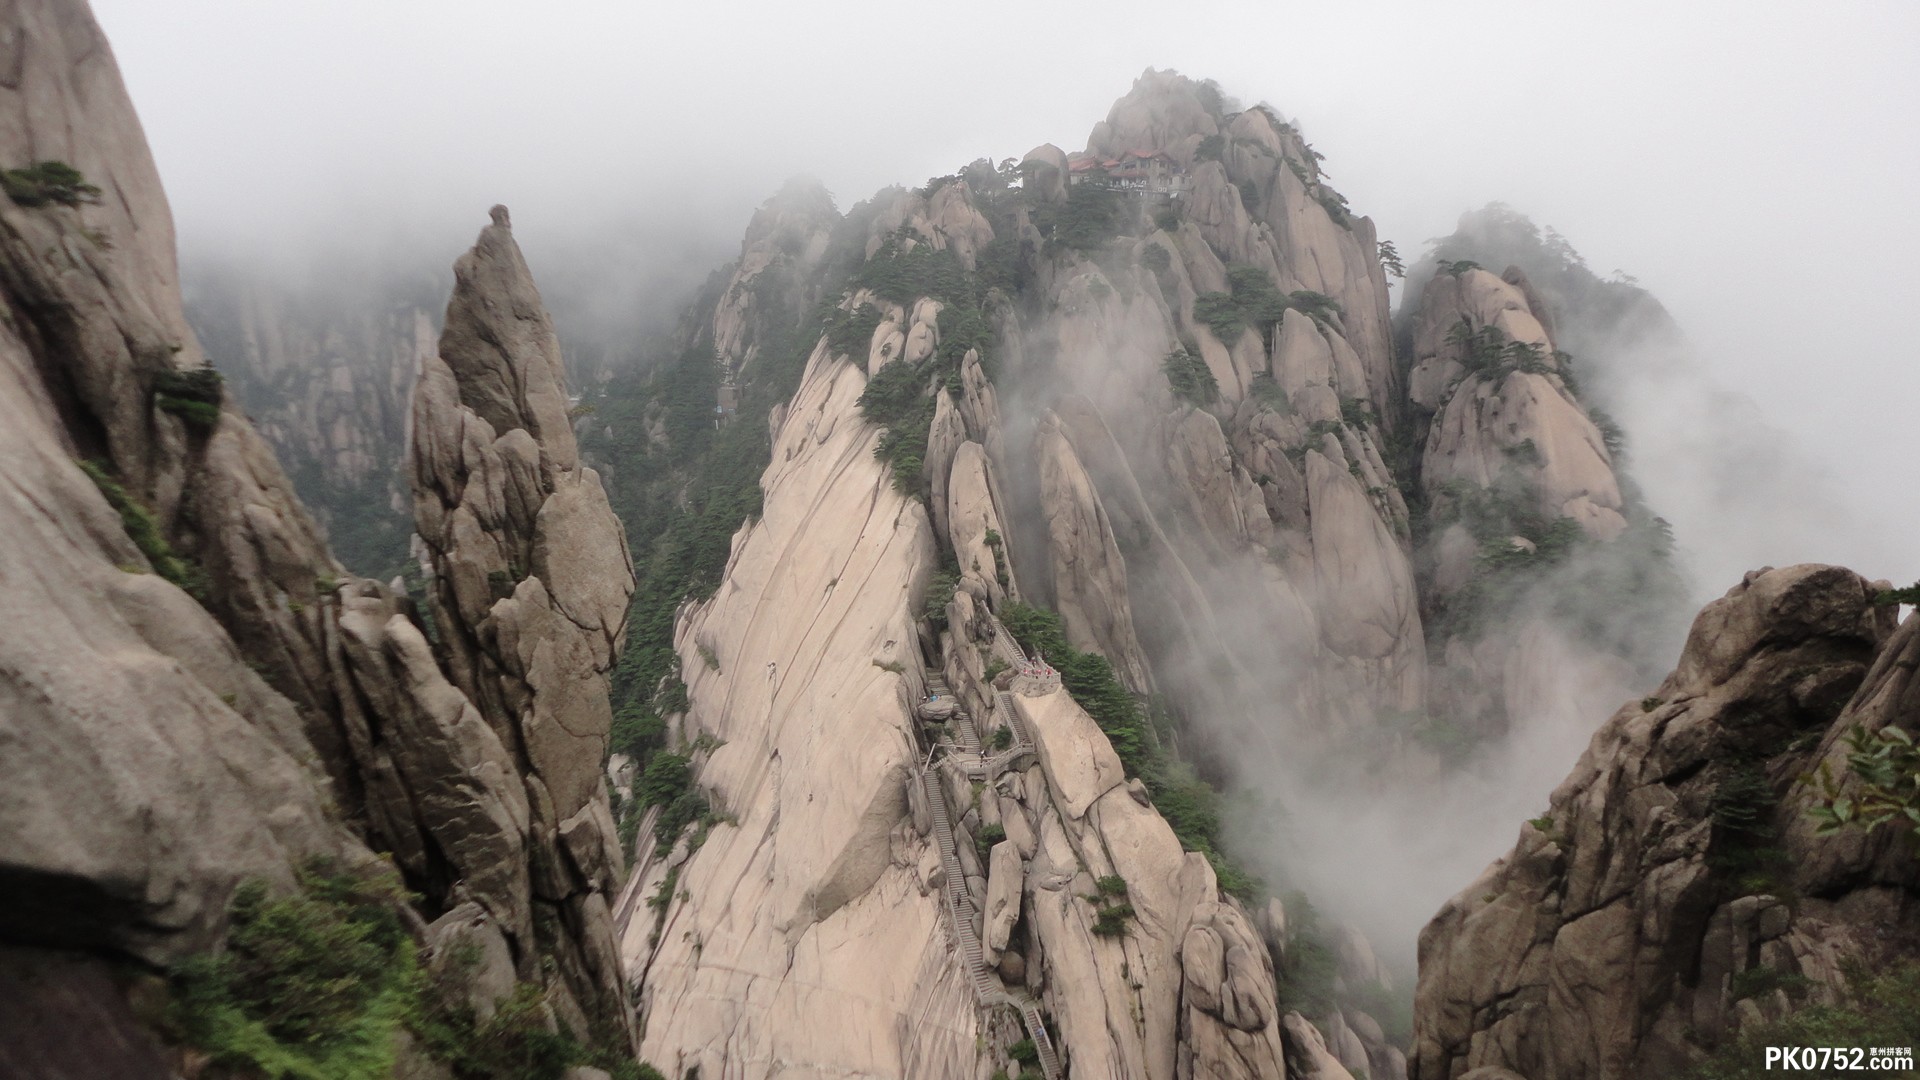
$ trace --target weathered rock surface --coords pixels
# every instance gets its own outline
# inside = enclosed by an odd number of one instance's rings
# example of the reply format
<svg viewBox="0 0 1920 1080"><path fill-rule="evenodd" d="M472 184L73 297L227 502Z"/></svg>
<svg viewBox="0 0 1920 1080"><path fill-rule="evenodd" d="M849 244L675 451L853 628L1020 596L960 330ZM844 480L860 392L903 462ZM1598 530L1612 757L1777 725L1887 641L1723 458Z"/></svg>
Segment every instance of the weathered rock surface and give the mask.
<svg viewBox="0 0 1920 1080"><path fill-rule="evenodd" d="M83 5L45 0L16 5L6 16L14 77L0 88L0 160L63 160L115 197L77 206L0 204L0 285L9 314L0 336L0 608L12 631L0 637L0 739L10 747L0 760L0 875L12 882L0 904L0 936L166 962L216 941L231 888L245 876L290 885L294 863L315 854L364 854L324 810L321 776L298 709L247 664L282 639L268 632L244 654L231 634L271 623L309 649L292 625L275 581L330 572L333 568L266 450L234 414L225 414L203 435L154 407L150 389L161 373L201 361L180 311L170 212L105 39ZM157 576L95 484L74 461L92 457L155 513L159 528L199 559L209 578L207 607ZM241 584L232 570L265 559L278 571ZM269 595L276 612L243 611Z"/></svg>
<svg viewBox="0 0 1920 1080"><path fill-rule="evenodd" d="M1413 1074L1423 1080L1451 1080L1494 1068L1527 1077L1610 1078L1676 1074L1746 1017L1762 1017L1783 1003L1734 1000L1735 977L1755 967L1806 980L1815 999L1828 999L1842 988L1849 959L1880 963L1889 941L1914 933L1920 879L1910 857L1891 858L1892 833L1816 836L1804 817L1809 794L1794 781L1820 760L1837 761L1843 734L1857 722L1872 729L1914 714L1913 667L1920 654L1914 619L1894 631L1891 609L1872 607L1873 586L1848 571L1818 565L1758 571L1699 614L1677 668L1650 698L1624 707L1602 727L1541 818L1523 828L1516 847L1450 902L1422 934Z"/></svg>
<svg viewBox="0 0 1920 1080"><path fill-rule="evenodd" d="M1573 517L1589 535L1610 540L1625 528L1622 498L1609 453L1598 430L1555 371L1554 345L1531 310L1524 290L1480 268L1457 274L1437 273L1423 293L1421 311L1413 329L1416 356L1409 390L1414 404L1435 412L1423 455L1422 483L1433 498L1454 481L1490 489L1507 469L1518 472L1546 515ZM1497 332L1501 341L1535 348L1543 371L1513 370L1496 375L1476 364L1457 334L1460 330Z"/></svg>
<svg viewBox="0 0 1920 1080"><path fill-rule="evenodd" d="M161 965L217 945L235 884L250 877L287 890L308 857L328 855L355 865L390 850L437 939L484 911L496 937L479 943L488 979L474 983L480 998L553 968L572 989L552 996L559 1019L588 1039L588 1017L624 1029L624 995L609 937L592 935L594 894L535 942L533 880L572 859L600 884L618 868L566 826L540 834L553 809L543 781L526 782L525 741L507 713L489 713L444 676L407 604L378 583L345 576L272 455L216 378L194 375L212 410L179 409L162 400L204 357L182 316L168 208L111 53L83 3L29 0L4 15L11 76L0 83L0 161L65 160L103 193L78 205L0 203L0 294L9 312L0 340L0 611L18 631L0 637L0 821L1 937ZM592 604L556 571L554 596L576 617L617 636L625 598ZM566 456L564 400L538 394L537 424ZM606 554L578 550L565 560L590 574L605 571ZM595 536L569 511L553 535ZM540 565L559 548L528 542L528 565ZM402 1064L435 1070L411 1049Z"/></svg>
<svg viewBox="0 0 1920 1080"><path fill-rule="evenodd" d="M1011 580L1005 567L1004 526L998 510L987 455L981 444L969 440L960 444L956 450L947 488L946 522L949 545L961 567L962 578L996 604L1007 596L1007 583Z"/></svg>
<svg viewBox="0 0 1920 1080"><path fill-rule="evenodd" d="M755 212L743 237L742 250L711 321L712 344L719 359L732 370L744 369L759 358L761 345L791 312L812 303L817 287L808 282L826 252L829 231L839 217L825 188L816 180L796 178Z"/></svg>
<svg viewBox="0 0 1920 1080"><path fill-rule="evenodd" d="M1143 693L1151 684L1146 662L1133 628L1125 562L1098 494L1057 418L1050 411L1042 420L1035 434L1041 502L1045 513L1054 604L1063 621L1071 645L1105 654L1127 685Z"/></svg>
<svg viewBox="0 0 1920 1080"><path fill-rule="evenodd" d="M1424 696L1425 652L1411 570L1401 549L1354 478L1319 452L1307 451L1306 474L1313 526L1314 563L1321 602L1323 640L1331 651L1357 664L1378 669L1378 684L1387 690L1383 704L1399 708L1417 708Z"/></svg>
<svg viewBox="0 0 1920 1080"><path fill-rule="evenodd" d="M896 491L873 450L879 431L862 420L855 403L866 383L862 369L826 356L824 344L812 357L762 481L767 496L763 515L737 538L725 582L712 600L685 614L676 638L693 706L685 719L685 737L708 736L717 744L700 763L698 785L730 817L678 866L652 865L634 889L651 896L673 874L662 909L640 908L626 929L622 947L642 994L643 1057L675 1076L696 1065L704 1076L768 1077L792 1066L852 1076L972 1076L978 1022L966 982L942 935L939 897L927 882L939 860L908 826L907 777L916 760L910 705L918 699L920 662L911 615L932 566L933 539L926 512Z"/></svg>
<svg viewBox="0 0 1920 1080"><path fill-rule="evenodd" d="M431 604L451 659L452 683L493 722L498 746L478 750L491 765L477 776L524 775L524 809L487 807L483 832L502 833L516 815L533 840L527 861L492 865L496 874L509 875L519 910L493 911L509 925L524 977L537 971L530 915L536 902L553 905L581 936L558 960L563 979L582 1011L624 995L607 898L623 866L602 777L611 721L607 676L624 637L627 604L634 582L623 535L594 471L581 465L566 413L565 375L556 335L511 231L505 208L496 206L474 249L459 260L438 356L426 362L416 391L413 428L416 517L434 575ZM626 1011L595 1018L625 1025Z"/></svg>

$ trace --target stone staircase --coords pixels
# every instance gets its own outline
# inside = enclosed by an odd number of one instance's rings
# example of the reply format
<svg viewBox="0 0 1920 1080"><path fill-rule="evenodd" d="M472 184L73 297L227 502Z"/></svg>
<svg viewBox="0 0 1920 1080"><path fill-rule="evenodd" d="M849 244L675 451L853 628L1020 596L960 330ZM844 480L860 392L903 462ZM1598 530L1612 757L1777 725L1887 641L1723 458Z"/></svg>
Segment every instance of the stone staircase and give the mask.
<svg viewBox="0 0 1920 1080"><path fill-rule="evenodd" d="M1014 737L1008 747L987 756L972 716L955 698L956 707L948 729L953 741L952 751L944 760L972 779L990 781L1009 768L1022 763L1035 754L1035 748L1013 708L1011 694L998 690L995 703ZM941 672L930 669L926 671L926 683L930 695L953 698Z"/></svg>
<svg viewBox="0 0 1920 1080"><path fill-rule="evenodd" d="M1046 1028L1038 1003L1023 993L1009 992L994 973L989 971L973 919L974 903L968 894L957 852L952 816L937 766L920 772L919 780L926 796L934 838L942 859L945 904L956 941L980 1007L1009 1006L1017 1011L1036 1050L1045 1080L1062 1080L1065 1074L1058 1051ZM946 752L936 764L953 768L971 780L991 782L1003 772L1035 755L1035 747L1008 691L996 691L995 705L1013 736L1010 747L988 756L972 716L953 696L940 671L928 669L925 682L930 696L954 698L956 706L947 728L950 738L941 741ZM1019 673L1035 667L997 618L993 618L993 653Z"/></svg>
<svg viewBox="0 0 1920 1080"><path fill-rule="evenodd" d="M966 889L945 792L937 770L929 769L922 772L920 778L927 800L935 842L941 856L944 882L942 890L950 922L978 1004L985 1008L1003 1004L1016 1008L1037 1051L1045 1080L1062 1080L1064 1074L1059 1057L1036 1002L1028 996L1007 991L996 975L988 972L981 943L974 930L972 915L973 903Z"/></svg>

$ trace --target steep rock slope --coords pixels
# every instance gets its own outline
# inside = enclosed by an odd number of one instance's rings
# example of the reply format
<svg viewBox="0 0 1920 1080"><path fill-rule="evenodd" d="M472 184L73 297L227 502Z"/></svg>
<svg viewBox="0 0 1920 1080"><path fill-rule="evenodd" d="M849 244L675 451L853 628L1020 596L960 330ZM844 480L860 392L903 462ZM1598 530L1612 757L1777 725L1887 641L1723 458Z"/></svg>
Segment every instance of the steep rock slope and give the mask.
<svg viewBox="0 0 1920 1080"><path fill-rule="evenodd" d="M779 1065L877 1076L989 1067L1018 1032L996 994L1032 994L1074 1075L1196 1076L1405 1071L1377 1016L1393 978L1350 925L1317 930L1309 907L1266 897L1226 855L1214 786L1276 790L1337 848L1340 805L1458 765L1459 748L1579 707L1581 692L1615 701L1637 675L1558 616L1568 555L1622 542L1641 521L1524 285L1467 268L1427 289L1421 361L1397 359L1373 226L1349 212L1299 131L1266 106L1238 110L1208 84L1148 71L1076 154L1042 145L1017 164L978 162L916 190L888 189L840 217L815 187L793 184L756 215L735 265L636 408L608 396L587 428L595 457L618 474L623 446L670 465L652 495L637 625L651 626L623 660L620 744L639 771L615 777L643 867L623 892L624 948L642 989L646 1047L655 1060L771 1074ZM889 982L859 1005L889 1037L848 1044L813 1020L905 954L922 992ZM1073 699L999 693L1025 658L1005 649L1002 618L1060 664ZM936 929L949 876L989 973L952 978L971 945L947 952ZM931 755L952 811L956 866L941 865L930 795L907 777ZM860 930L882 892L913 914L885 932ZM790 793L851 767L859 779L822 804ZM881 557L862 552L910 522L920 538ZM719 1020L749 1001L769 1002L774 1023ZM743 483L764 420L770 467ZM719 528L759 511L727 548ZM1310 878L1296 866L1260 866L1289 882Z"/></svg>
<svg viewBox="0 0 1920 1080"><path fill-rule="evenodd" d="M1422 935L1414 1075L1428 1080L1502 1068L1529 1079L1676 1075L1717 1044L1810 1002L1843 1000L1856 961L1881 970L1914 948L1920 882L1911 853L1891 830L1817 835L1807 811L1819 793L1796 782L1818 763L1846 776L1847 733L1915 723L1916 621L1893 627L1893 608L1872 606L1877 587L1838 567L1798 566L1757 572L1699 613L1677 668L1650 697L1624 706L1603 726L1542 817L1524 827L1517 845L1442 910Z"/></svg>
<svg viewBox="0 0 1920 1080"><path fill-rule="evenodd" d="M864 374L821 342L775 440L764 515L740 536L718 595L682 617L679 654L692 705L681 722L706 797L726 818L678 845L629 884L626 948L642 991L646 1058L748 1076L779 1075L781 1064L813 1073L865 1076L978 1076L1016 1035L1005 1015L978 1014L961 958L948 949L939 894L944 873L925 826L914 828L909 789L926 753L914 706L922 690L920 641L911 610L937 560L924 509L896 491L872 453L880 433L857 414ZM1006 839L977 860L973 842L961 845L969 890L984 915L993 894L1012 896L1001 930L987 938L1000 972L1041 991L1076 1076L1282 1076L1272 970L1252 920L1220 899L1211 869L1148 807L1094 721L1059 691L1018 705L1038 758L981 794L951 776L950 805L975 804L959 823L968 836L994 825ZM944 646L950 679L973 702L991 693L973 636L987 631L969 591L953 598ZM1094 935L1096 878L1124 877L1139 922L1126 941L1106 944ZM1238 996L1223 1005L1221 983L1230 979Z"/></svg>
<svg viewBox="0 0 1920 1080"><path fill-rule="evenodd" d="M0 91L6 163L64 160L101 191L97 201L4 204L5 376L6 544L7 670L5 822L9 939L125 951L160 961L206 945L218 931L227 893L242 875L291 882L290 863L351 844L326 822L299 711L254 671L217 620L157 569L193 584L159 544L130 536L107 495L140 500L202 567L209 609L231 622L260 627L257 604L278 582L254 569L271 559L310 596L315 575L335 572L265 450L244 426L221 414L208 432L154 406L155 383L200 359L179 312L170 219L155 171L105 42L82 4L20 4L9 16L19 77ZM121 481L104 493L75 459L102 461ZM84 814L69 807L78 791L95 794Z"/></svg>
<svg viewBox="0 0 1920 1080"><path fill-rule="evenodd" d="M737 539L719 594L682 617L676 639L692 706L681 721L681 739L696 748L700 788L726 815L693 851L691 838L639 875L628 891L655 898L633 912L624 940L630 967L642 986L643 1055L677 1073L694 1066L714 1075L772 1076L791 1065L812 1074L857 1076L970 1075L977 1029L961 974L942 949L927 846L905 828L907 779L919 756L910 727L910 703L918 686L917 638L906 605L923 588L934 545L924 510L893 491L872 452L878 433L860 420L854 404L866 381L859 369L826 353L818 349L776 437L763 515Z"/></svg>
<svg viewBox="0 0 1920 1080"><path fill-rule="evenodd" d="M1421 564L1431 651L1443 662L1435 671L1434 712L1465 731L1565 741L1584 738L1584 718L1651 680L1644 670L1673 620L1678 580L1665 565L1671 536L1617 474L1618 437L1602 433L1606 416L1582 403L1569 354L1558 349L1547 328L1555 320L1517 267L1499 276L1465 261L1439 265L1421 290L1419 307L1406 320L1410 425L1423 432L1418 495L1426 522Z"/></svg>
<svg viewBox="0 0 1920 1080"><path fill-rule="evenodd" d="M1288 1053L1333 1077L1350 1067L1399 1070L1372 1018L1331 1015L1334 1044L1282 1006L1275 956L1289 941L1278 902L1254 917L1220 889L1207 793L1140 740L1060 693L999 694L1011 663L997 619L1033 591L1060 607L1068 647L1105 653L1124 684L1145 692L1166 672L1187 689L1220 660L1265 673L1275 648L1326 658L1331 672L1284 696L1304 708L1341 702L1358 725L1374 692L1413 708L1423 699L1423 653L1403 506L1363 415L1392 392L1381 274L1329 191L1318 190L1304 145L1261 111L1237 128L1273 152L1246 168L1275 189L1301 256L1263 223L1204 216L1245 196L1213 160L1215 199L1159 235L1164 267L1093 258L1066 241L1091 216L1101 250L1149 218L1140 204L1057 187L1057 206L1019 193L1019 172L980 163L918 191L886 191L837 220L788 190L761 212L689 355L661 372L641 418L669 418L682 382L718 366L719 434L683 429L720 450L762 421L757 411L726 418L730 393L751 400L795 355L804 359L796 393L770 408L771 464L758 480L761 514L736 536L710 597L680 611L672 665L654 665L633 706L668 726L638 782L640 870L623 893L624 947L641 990L646 1057L664 1065L772 1076L782 1069L867 1076L988 1074L1024 1026L1048 1025L1073 1076L1283 1076ZM1172 400L1163 363L1184 336L1248 399L1284 373L1325 427L1261 403L1203 409ZM1238 309L1278 296L1277 279L1297 293L1264 328L1244 315L1232 332L1186 315L1199 294ZM912 775L932 754L958 842L952 868L941 864L929 795ZM1276 639L1250 641L1235 628L1248 584L1277 612ZM1264 422L1266 459L1290 470L1293 485L1253 472L1237 456ZM833 307L811 316L790 300L792 271L811 273ZM1158 643L1141 632L1135 567L1157 601ZM800 324L804 350L775 348L773 313ZM1183 79L1150 76L1135 97L1199 92ZM1067 159L1045 149L1028 156L1032 190ZM998 1011L1001 994L1033 995L1041 1020ZM944 932L941 895L954 878L961 928ZM1340 330L1343 302L1373 326L1350 343ZM670 531L648 556L655 568L685 552ZM1234 254L1238 299L1203 225ZM1323 640L1313 602L1323 594L1354 598L1330 608ZM687 521L705 513L698 486L685 489ZM971 934L990 973L966 974ZM868 1020L855 1026L822 1021L852 1008ZM1264 160L1286 145L1298 169ZM1238 260L1265 260L1256 282Z"/></svg>
<svg viewBox="0 0 1920 1080"><path fill-rule="evenodd" d="M426 360L415 392L413 465L417 524L434 573L431 603L454 683L488 717L524 779L528 842L523 861L532 893L498 897L512 912L491 909L518 947L522 977L532 977L536 954L556 957L577 1009L593 1009L597 1023L626 1027L627 1012L605 1006L623 995L608 899L623 864L600 767L608 752L611 717L607 674L621 648L633 578L623 534L594 471L581 465L567 413L565 373L553 327L511 232L506 208L496 206L474 249L460 259L438 355ZM549 903L569 930L534 947L535 909Z"/></svg>
<svg viewBox="0 0 1920 1080"><path fill-rule="evenodd" d="M463 927L527 924L529 877L561 875L576 851L598 885L618 871L618 855L530 802L516 714L473 702L447 679L408 603L378 583L343 574L269 451L209 369L181 313L169 213L139 127L99 28L78 0L34 0L10 6L3 19L12 75L0 85L0 160L9 170L0 215L0 398L4 496L0 503L0 605L14 630L0 637L0 791L0 943L12 980L44 980L43 1023L9 1030L5 1066L54 1077L159 1067L120 991L124 980L221 947L236 886L253 879L279 897L295 892L311 858L377 877L387 851L418 900L391 918L485 1015L523 979L533 984L536 1024L556 1016L574 1035L625 1050L626 1003L605 921L541 919L509 949L478 948L474 970L464 962ZM577 609L614 615L594 628L611 652L624 593ZM581 560L591 568L625 561L609 517L595 534L614 546ZM390 1052L426 1077L445 1074L405 1041ZM102 1025L99 1039L70 1038L81 1015Z"/></svg>

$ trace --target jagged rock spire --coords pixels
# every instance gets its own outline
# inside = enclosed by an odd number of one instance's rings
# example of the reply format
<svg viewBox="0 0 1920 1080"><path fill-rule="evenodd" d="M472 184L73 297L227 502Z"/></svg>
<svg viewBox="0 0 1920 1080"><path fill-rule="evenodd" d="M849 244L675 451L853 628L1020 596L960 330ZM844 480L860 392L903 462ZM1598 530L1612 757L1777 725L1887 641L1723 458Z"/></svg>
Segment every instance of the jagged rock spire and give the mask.
<svg viewBox="0 0 1920 1080"><path fill-rule="evenodd" d="M474 248L459 259L438 355L424 361L413 410L413 475L417 525L435 577L430 600L453 682L477 705L523 773L531 816L532 903L556 908L585 933L557 945L560 975L584 1012L616 1012L624 1025L623 995L606 898L623 863L601 775L611 724L607 677L624 637L627 603L635 582L622 531L595 471L581 467L567 413L564 369L554 329L512 233L506 208L496 205ZM539 968L523 942L517 956L523 979Z"/></svg>

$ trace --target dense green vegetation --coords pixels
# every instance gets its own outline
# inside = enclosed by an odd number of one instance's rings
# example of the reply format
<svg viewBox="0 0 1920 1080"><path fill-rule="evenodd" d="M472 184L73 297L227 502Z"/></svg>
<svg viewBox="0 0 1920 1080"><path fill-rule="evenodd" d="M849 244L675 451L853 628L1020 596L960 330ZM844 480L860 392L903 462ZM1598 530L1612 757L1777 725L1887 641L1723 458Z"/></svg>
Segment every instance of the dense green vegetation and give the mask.
<svg viewBox="0 0 1920 1080"><path fill-rule="evenodd" d="M1511 340L1499 327L1490 325L1475 329L1465 317L1450 330L1447 341L1459 349L1459 361L1469 374L1478 375L1489 382L1496 382L1513 372L1547 375L1561 374L1561 366L1550 362L1546 351L1540 344Z"/></svg>
<svg viewBox="0 0 1920 1080"><path fill-rule="evenodd" d="M1335 1006L1335 982L1338 961L1319 921L1319 914L1303 893L1295 891L1282 899L1287 921L1287 945L1283 956L1276 959L1276 975L1281 1009L1299 1012L1308 1017L1326 1016Z"/></svg>
<svg viewBox="0 0 1920 1080"><path fill-rule="evenodd" d="M1091 930L1094 935L1102 937L1121 937L1126 935L1131 927L1129 921L1136 914L1130 903L1123 903L1099 906Z"/></svg>
<svg viewBox="0 0 1920 1080"><path fill-rule="evenodd" d="M694 784L690 757L682 754L662 751L651 756L634 787L634 799L640 809L661 807L654 831L656 857L663 857L670 852L684 830L708 817L710 804Z"/></svg>
<svg viewBox="0 0 1920 1080"><path fill-rule="evenodd" d="M981 825L975 837L976 853L984 865L988 861L993 847L1006 839L1006 833L1003 825L995 823Z"/></svg>
<svg viewBox="0 0 1920 1080"><path fill-rule="evenodd" d="M422 979L414 947L396 911L404 897L395 875L348 875L319 864L301 874L302 893L274 898L262 882L249 882L236 891L230 910L232 925L225 954L194 957L172 971L173 1004L169 1018L181 1037L211 1053L219 1065L257 1068L271 1076L354 1077L389 1074L394 1033L417 1011Z"/></svg>
<svg viewBox="0 0 1920 1080"><path fill-rule="evenodd" d="M1780 1019L1747 1025L1685 1074L1688 1080L1755 1080L1776 1074L1765 1067L1764 1050L1768 1047L1914 1047L1920 1038L1920 965L1908 959L1877 975L1862 971L1848 973L1852 991L1847 999L1833 1004L1806 1005ZM1797 1075L1828 1077L1854 1076L1857 1072L1834 1069L1805 1071Z"/></svg>
<svg viewBox="0 0 1920 1080"><path fill-rule="evenodd" d="M928 436L935 409L935 387L958 391L960 366L968 350L976 351L984 368L991 363L992 328L985 312L988 288L981 275L967 272L951 250L935 251L930 243L915 243L905 227L890 238L854 273L851 286L870 288L876 295L908 307L922 297L939 300L939 345L933 356L916 365L900 358L887 362L871 379L859 402L864 418L886 429L875 455L889 465L895 488L904 494L924 495L922 477Z"/></svg>
<svg viewBox="0 0 1920 1080"><path fill-rule="evenodd" d="M277 896L262 882L251 881L237 889L230 906L231 927L223 952L190 957L169 971L170 1000L164 1024L172 1038L207 1052L213 1065L280 1080L373 1080L394 1075L396 1033L409 1030L428 1054L451 1068L461 1080L558 1080L571 1065L595 1065L623 1080L647 1080L660 1074L629 1059L619 1035L590 1048L563 1030L554 1030L540 987L524 983L484 1021L467 1007L463 972L449 971L439 979L425 969L401 912L411 900L388 864L376 864L349 870L320 859L301 870L295 893Z"/></svg>
<svg viewBox="0 0 1920 1080"><path fill-rule="evenodd" d="M1103 176L1093 176L1071 186L1064 203L1039 207L1034 210L1032 221L1046 239L1047 253L1069 251L1085 255L1100 252L1132 224L1137 210L1125 192L1111 188Z"/></svg>
<svg viewBox="0 0 1920 1080"><path fill-rule="evenodd" d="M886 428L875 455L889 464L895 488L905 494L918 494L935 403L928 391L927 374L923 367L903 360L892 360L873 375L858 401L863 415L868 421Z"/></svg>
<svg viewBox="0 0 1920 1080"><path fill-rule="evenodd" d="M1322 318L1339 310L1331 299L1317 293L1298 292L1289 296L1280 293L1265 270L1257 266L1234 264L1228 268L1229 292L1200 293L1194 301L1194 318L1207 326L1222 343L1232 345L1249 325L1268 336L1289 308L1297 308L1307 314Z"/></svg>
<svg viewBox="0 0 1920 1080"><path fill-rule="evenodd" d="M1920 605L1920 582L1908 587L1884 590L1876 595L1873 602L1878 606L1911 605Z"/></svg>
<svg viewBox="0 0 1920 1080"><path fill-rule="evenodd" d="M1764 756L1738 756L1717 765L1709 800L1709 815L1713 825L1707 862L1725 882L1728 898L1763 893L1790 898L1791 866L1775 826L1779 799L1767 774Z"/></svg>
<svg viewBox="0 0 1920 1080"><path fill-rule="evenodd" d="M1822 833L1831 833L1852 825L1867 829L1893 822L1920 842L1920 749L1908 731L1892 724L1870 733L1862 724L1855 724L1847 731L1847 770L1853 782L1846 785L1823 760L1817 775L1810 779L1818 802L1808 810Z"/></svg>
<svg viewBox="0 0 1920 1080"><path fill-rule="evenodd" d="M52 203L71 207L99 201L101 190L98 186L88 183L80 172L64 162L47 160L33 163L23 168L0 171L0 188L13 202L23 207L38 207Z"/></svg>
<svg viewBox="0 0 1920 1080"><path fill-rule="evenodd" d="M218 424L223 393L223 376L209 364L190 371L164 371L155 380L154 407L179 417L198 430L209 430Z"/></svg>
<svg viewBox="0 0 1920 1080"><path fill-rule="evenodd" d="M1218 381L1201 358L1178 347L1162 361L1162 370L1168 379L1170 388L1176 398L1193 405L1206 407L1219 399Z"/></svg>
<svg viewBox="0 0 1920 1080"><path fill-rule="evenodd" d="M1255 375L1250 385L1250 395L1255 402L1278 413L1285 414L1291 412L1291 405L1285 390L1269 372L1260 372Z"/></svg>
<svg viewBox="0 0 1920 1080"><path fill-rule="evenodd" d="M1425 523L1433 535L1458 521L1479 545L1475 576L1451 598L1436 619L1437 639L1455 635L1475 639L1507 615L1526 607L1550 615L1588 640L1622 655L1635 655L1634 636L1666 619L1681 588L1672 560L1673 542L1669 524L1636 504L1628 506L1628 529L1609 542L1594 540L1573 519L1545 514L1519 468L1506 468L1489 488L1456 481L1441 488L1438 508ZM1524 444L1509 455L1517 464L1528 455ZM1516 536L1533 544L1532 552L1512 541Z"/></svg>

